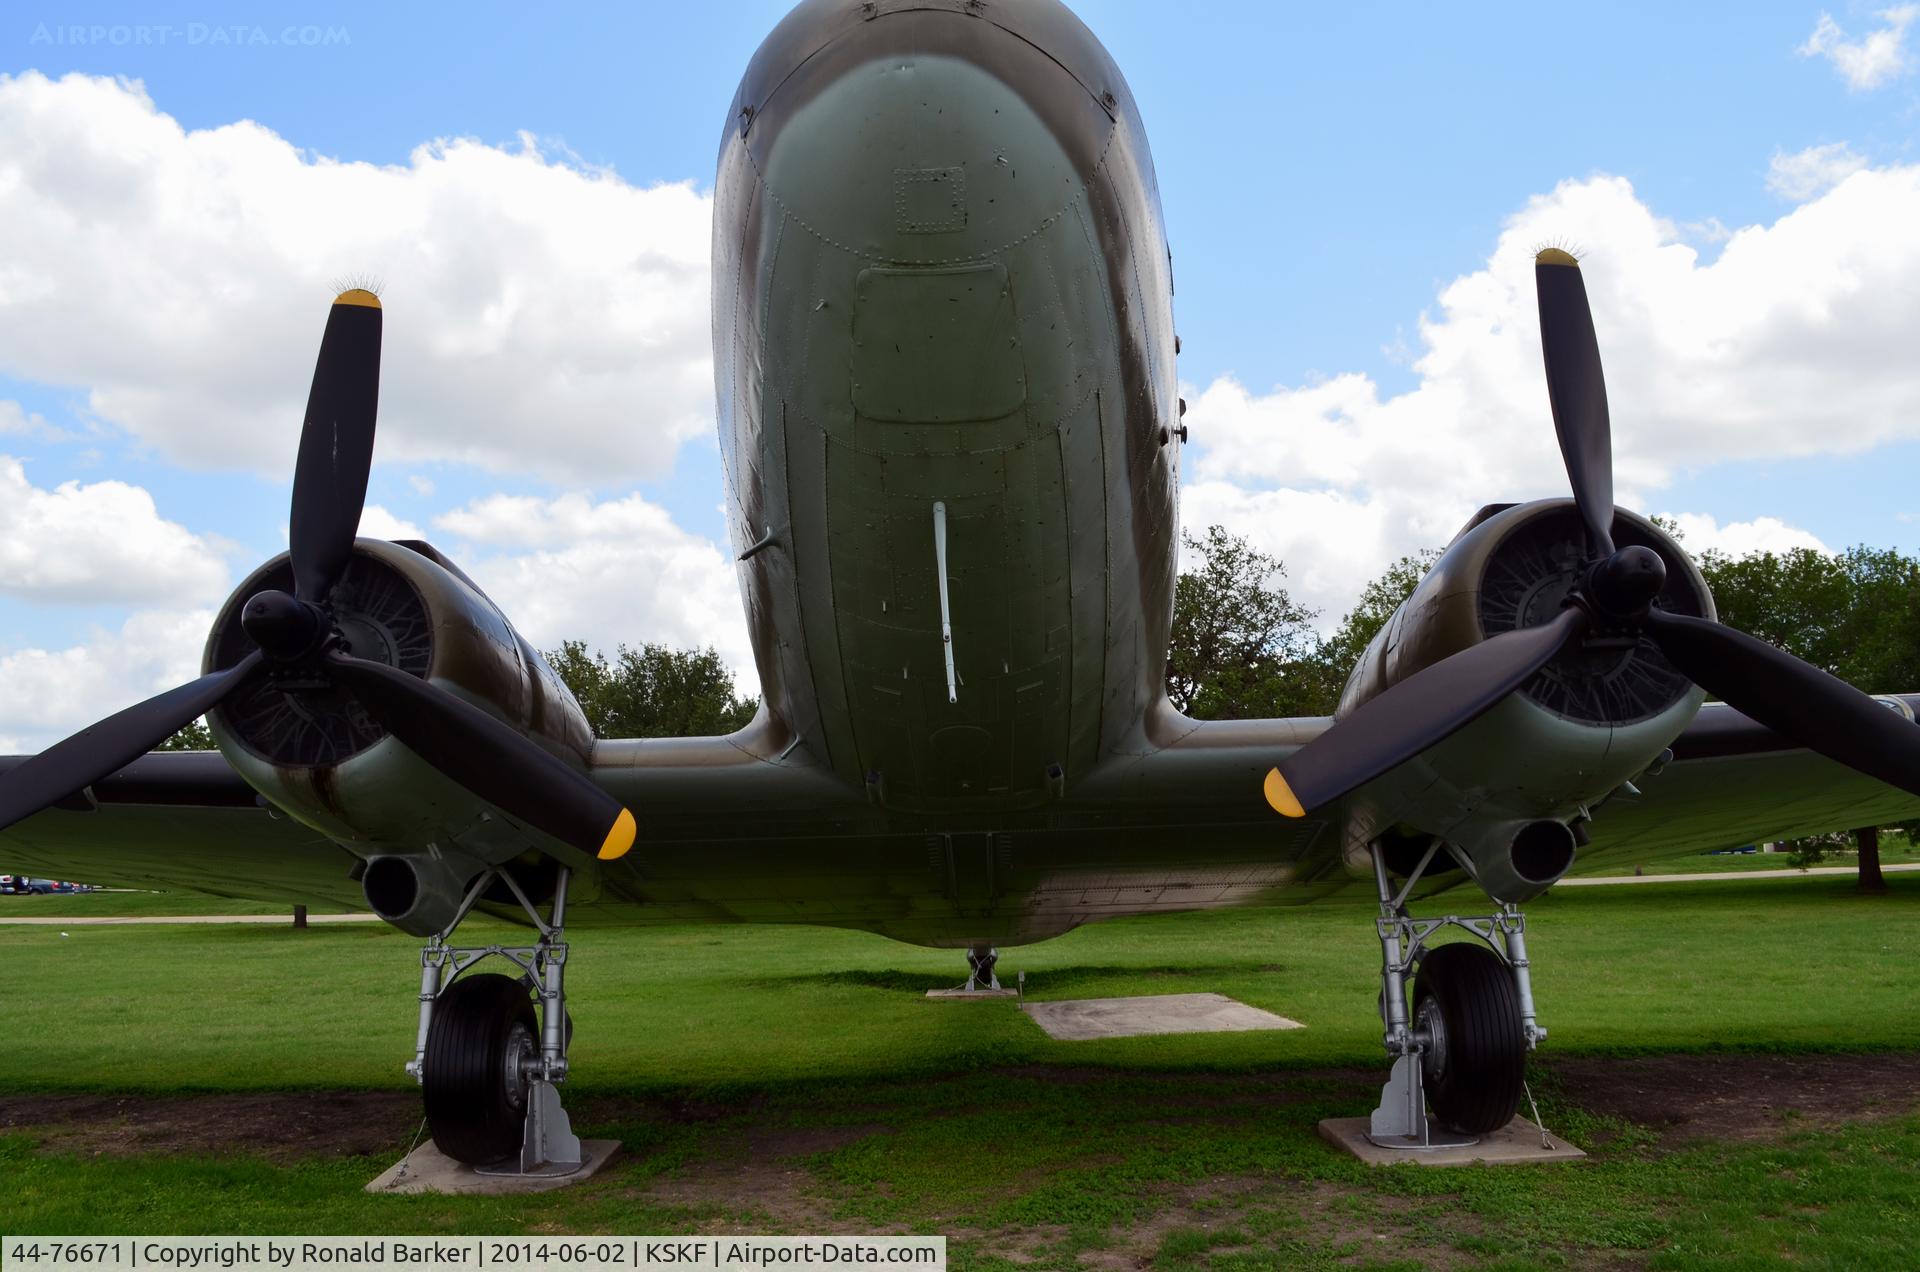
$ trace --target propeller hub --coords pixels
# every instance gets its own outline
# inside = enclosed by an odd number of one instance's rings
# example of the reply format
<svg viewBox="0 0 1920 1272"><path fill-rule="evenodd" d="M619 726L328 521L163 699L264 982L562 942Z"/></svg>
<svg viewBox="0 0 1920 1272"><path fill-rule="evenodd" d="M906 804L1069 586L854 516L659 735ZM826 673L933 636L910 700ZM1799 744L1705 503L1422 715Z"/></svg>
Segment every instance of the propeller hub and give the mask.
<svg viewBox="0 0 1920 1272"><path fill-rule="evenodd" d="M1667 575L1665 562L1657 552L1646 546L1632 545L1616 551L1594 564L1589 571L1584 590L1594 609L1606 618L1619 620L1642 617L1665 586Z"/></svg>
<svg viewBox="0 0 1920 1272"><path fill-rule="evenodd" d="M245 632L268 657L276 662L289 663L305 660L323 645L330 630L330 623L320 609L283 591L265 590L252 596L243 607L240 621Z"/></svg>

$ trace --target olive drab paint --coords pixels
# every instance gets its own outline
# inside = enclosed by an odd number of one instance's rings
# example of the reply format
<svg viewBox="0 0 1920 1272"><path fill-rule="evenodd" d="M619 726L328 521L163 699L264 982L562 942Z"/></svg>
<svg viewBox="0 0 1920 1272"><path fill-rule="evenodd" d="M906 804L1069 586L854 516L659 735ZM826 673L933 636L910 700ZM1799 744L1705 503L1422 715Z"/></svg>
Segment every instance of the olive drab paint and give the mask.
<svg viewBox="0 0 1920 1272"><path fill-rule="evenodd" d="M870 5L829 0L801 5L767 38L742 81L721 141L714 227L714 320L720 439L737 546L774 532L780 545L738 566L768 708L846 782L883 781L887 806L905 813L1026 809L1050 800L1048 768L1058 766L1070 791L1106 750L1126 743L1162 691L1176 553L1177 447L1162 440L1176 420L1170 262L1144 131L1124 81L1092 34L1060 6ZM945 510L952 640L943 637L933 508Z"/></svg>

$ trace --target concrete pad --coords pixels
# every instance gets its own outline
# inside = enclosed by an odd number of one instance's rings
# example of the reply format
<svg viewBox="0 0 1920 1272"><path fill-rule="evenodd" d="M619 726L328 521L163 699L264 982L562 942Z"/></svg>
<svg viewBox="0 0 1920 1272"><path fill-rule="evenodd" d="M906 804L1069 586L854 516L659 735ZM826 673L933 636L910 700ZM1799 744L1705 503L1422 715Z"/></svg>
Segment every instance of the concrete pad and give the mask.
<svg viewBox="0 0 1920 1272"><path fill-rule="evenodd" d="M1482 1137L1477 1145L1411 1151L1382 1148L1365 1138L1371 1122L1368 1117L1323 1119L1318 1125L1321 1137L1370 1165L1389 1165L1405 1161L1428 1166L1467 1165L1500 1165L1579 1160L1587 1155L1554 1133L1547 1136L1553 1147L1543 1148L1541 1129L1528 1119L1517 1116L1505 1127Z"/></svg>
<svg viewBox="0 0 1920 1272"><path fill-rule="evenodd" d="M927 990L925 997L929 999L952 1000L997 1000L1017 998L1020 993L1014 989L984 989L970 990L963 988Z"/></svg>
<svg viewBox="0 0 1920 1272"><path fill-rule="evenodd" d="M1223 1032L1302 1028L1300 1023L1248 1005L1214 992L1153 996L1027 1003L1023 1008L1053 1039L1073 1041L1168 1034Z"/></svg>
<svg viewBox="0 0 1920 1272"><path fill-rule="evenodd" d="M548 1191L574 1184L591 1177L617 1154L621 1143L613 1139L582 1140L583 1165L570 1175L531 1178L480 1174L470 1166L447 1157L429 1140L366 1186L368 1193L414 1194L427 1193L481 1195L509 1195Z"/></svg>

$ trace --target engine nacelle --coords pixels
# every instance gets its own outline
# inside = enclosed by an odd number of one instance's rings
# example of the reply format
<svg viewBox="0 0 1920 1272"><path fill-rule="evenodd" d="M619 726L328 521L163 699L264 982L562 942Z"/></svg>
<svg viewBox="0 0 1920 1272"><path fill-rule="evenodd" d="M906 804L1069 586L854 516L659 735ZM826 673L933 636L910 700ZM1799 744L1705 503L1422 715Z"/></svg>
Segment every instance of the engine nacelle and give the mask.
<svg viewBox="0 0 1920 1272"><path fill-rule="evenodd" d="M1480 719L1357 793L1346 842L1363 847L1376 838L1442 836L1489 894L1502 901L1523 901L1543 891L1572 865L1574 837L1567 824L1583 819L1590 806L1645 769L1687 725L1705 696L1644 637L1596 634L1569 648ZM1583 525L1570 499L1485 509L1468 524L1368 646L1351 675L1335 715L1344 716L1402 680L1497 634L1550 621L1586 563ZM1713 598L1692 559L1666 534L1642 517L1620 510L1612 530L1618 546L1641 545L1660 553L1668 578L1655 603L1668 612L1714 618Z"/></svg>
<svg viewBox="0 0 1920 1272"><path fill-rule="evenodd" d="M451 918L468 885L483 869L535 850L556 855L569 852L544 836L508 820L483 799L441 775L369 718L356 701L319 674L295 670L258 677L207 716L214 739L235 770L273 805L365 859L362 880L370 906L390 922L419 936L440 930ZM352 653L416 674L488 711L566 762L585 766L594 742L585 715L562 681L473 582L429 545L360 538L333 595L334 618ZM293 590L292 566L284 554L258 569L228 600L216 621L203 660L207 672L233 665L254 647L239 623L246 599L265 589Z"/></svg>

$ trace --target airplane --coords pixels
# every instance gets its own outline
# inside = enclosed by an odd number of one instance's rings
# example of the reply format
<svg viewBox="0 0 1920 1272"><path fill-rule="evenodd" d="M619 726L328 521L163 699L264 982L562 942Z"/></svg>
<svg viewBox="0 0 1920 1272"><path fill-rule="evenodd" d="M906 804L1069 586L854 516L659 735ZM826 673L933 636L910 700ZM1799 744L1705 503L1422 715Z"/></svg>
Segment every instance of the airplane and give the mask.
<svg viewBox="0 0 1920 1272"><path fill-rule="evenodd" d="M1540 1042L1522 908L1582 859L1630 863L1680 851L1894 820L1920 813L1920 696L1871 697L1718 621L1703 577L1665 530L1614 503L1609 419L1599 348L1578 260L1550 248L1536 258L1545 390L1572 497L1488 505L1471 519L1359 659L1333 717L1210 722L1184 717L1166 698L1185 409L1177 394L1172 264L1142 120L1122 75L1096 37L1058 0L804 0L753 55L721 128L714 199L712 282L717 421L731 539L764 700L754 721L726 737L596 740L563 682L478 586L430 543L357 537L374 444L383 302L362 288L337 296L322 334L293 480L290 549L247 577L215 618L199 679L120 712L36 756L0 759L0 843L18 866L118 885L363 906L424 943L413 1060L433 1141L453 1159L507 1173L567 1173L581 1160L555 1086L568 1075L567 931L609 925L754 922L831 925L967 952L970 985L994 987L997 952L1108 917L1377 895L1383 1041L1393 1067L1369 1126L1377 1142L1413 1149L1491 1133L1517 1114L1528 1053ZM457 928L476 909L527 925L524 947L461 946ZM1480 889L1488 914L1416 919L1410 906L1448 888ZM204 713L218 751L147 753ZM1479 939L1430 943L1450 924ZM513 974L469 970L499 956Z"/></svg>

